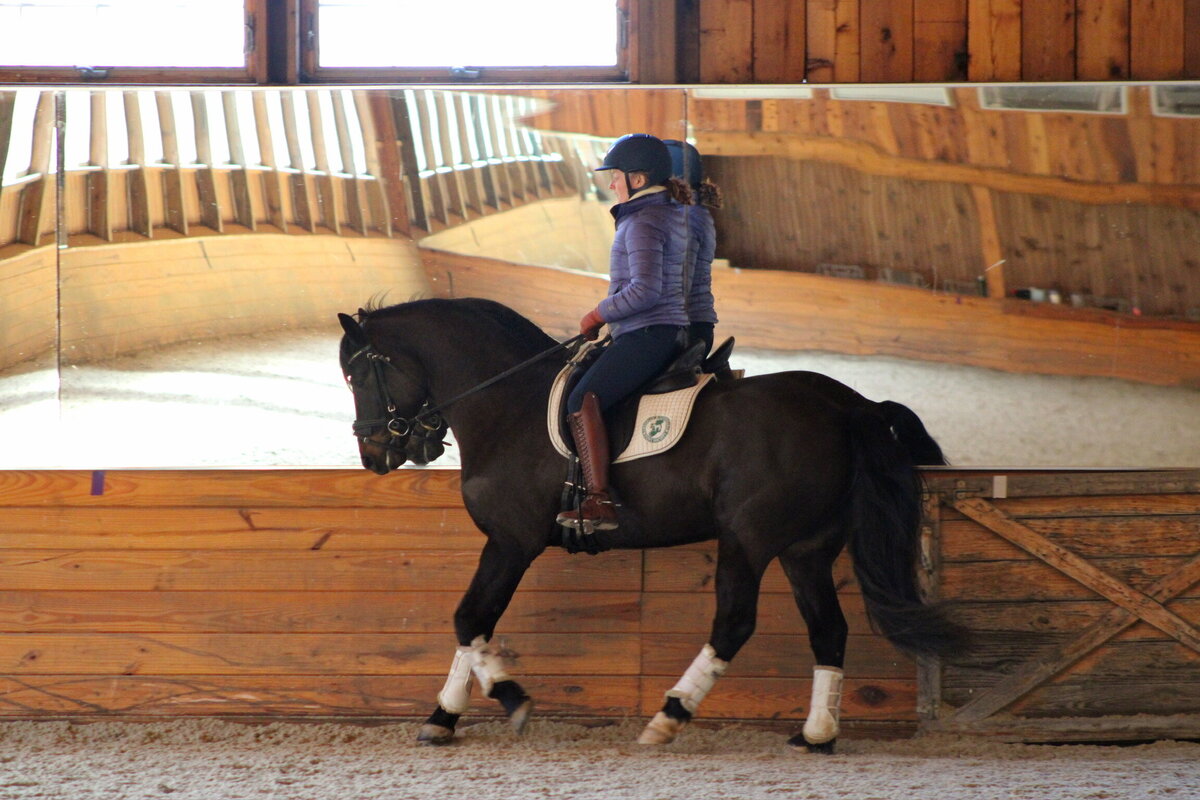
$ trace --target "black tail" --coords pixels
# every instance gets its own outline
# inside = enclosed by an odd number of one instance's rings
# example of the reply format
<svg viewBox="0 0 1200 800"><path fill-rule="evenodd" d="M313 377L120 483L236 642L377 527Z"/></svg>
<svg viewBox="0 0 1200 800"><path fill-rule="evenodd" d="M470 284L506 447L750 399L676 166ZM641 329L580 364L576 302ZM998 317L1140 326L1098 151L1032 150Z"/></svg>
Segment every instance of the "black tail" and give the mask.
<svg viewBox="0 0 1200 800"><path fill-rule="evenodd" d="M878 403L877 407L889 424L895 437L908 451L914 463L921 465L944 465L948 464L939 445L929 434L920 418L913 411L903 404L889 400Z"/></svg>
<svg viewBox="0 0 1200 800"><path fill-rule="evenodd" d="M875 628L898 647L913 654L948 656L959 654L969 645L967 632L948 618L943 607L924 603L916 579L920 543L921 481L908 447L901 444L903 436L892 437L893 420L868 407L852 413L850 420L852 459L850 526L848 546L870 618ZM913 416L903 405L892 404Z"/></svg>

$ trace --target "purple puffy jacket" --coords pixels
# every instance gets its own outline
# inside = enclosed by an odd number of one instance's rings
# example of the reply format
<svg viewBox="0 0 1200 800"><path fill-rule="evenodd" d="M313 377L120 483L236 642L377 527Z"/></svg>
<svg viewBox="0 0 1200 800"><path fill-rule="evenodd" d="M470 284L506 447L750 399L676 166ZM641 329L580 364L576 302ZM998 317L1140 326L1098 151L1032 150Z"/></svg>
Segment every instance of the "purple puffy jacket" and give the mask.
<svg viewBox="0 0 1200 800"><path fill-rule="evenodd" d="M689 322L683 291L683 266L687 251L688 226L687 207L676 203L665 190L640 195L611 209L616 221L616 232L610 256L610 279L608 295L598 306L600 314L608 324L614 337L652 325L686 326Z"/></svg>

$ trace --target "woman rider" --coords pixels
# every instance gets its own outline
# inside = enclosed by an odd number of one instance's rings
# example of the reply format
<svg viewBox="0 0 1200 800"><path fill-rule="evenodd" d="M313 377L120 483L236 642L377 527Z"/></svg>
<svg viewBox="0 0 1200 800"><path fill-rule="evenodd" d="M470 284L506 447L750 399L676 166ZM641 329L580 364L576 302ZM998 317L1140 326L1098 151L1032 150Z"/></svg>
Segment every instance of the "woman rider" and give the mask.
<svg viewBox="0 0 1200 800"><path fill-rule="evenodd" d="M711 288L712 278L712 262L715 255L716 237L714 221L709 209L722 207L721 191L713 182L704 176L700 153L691 144L677 140L665 140L672 158L673 176L681 179L691 187L694 204L688 207L688 245L685 266L685 287L691 341L702 340L706 342L706 352L711 351L714 341L714 327L718 320Z"/></svg>
<svg viewBox="0 0 1200 800"><path fill-rule="evenodd" d="M595 340L601 327L607 324L614 339L577 383L567 399L568 423L580 461L587 495L576 509L559 514L556 523L585 533L616 528L619 522L608 490L609 444L602 414L660 372L678 353L688 321L683 288L683 269L687 246L687 207L691 194L686 184L672 178L671 156L665 143L649 134L630 134L617 139L596 171L612 171L610 186L619 201L611 210L617 228L610 256L610 281L607 296L581 319L580 332L586 339Z"/></svg>

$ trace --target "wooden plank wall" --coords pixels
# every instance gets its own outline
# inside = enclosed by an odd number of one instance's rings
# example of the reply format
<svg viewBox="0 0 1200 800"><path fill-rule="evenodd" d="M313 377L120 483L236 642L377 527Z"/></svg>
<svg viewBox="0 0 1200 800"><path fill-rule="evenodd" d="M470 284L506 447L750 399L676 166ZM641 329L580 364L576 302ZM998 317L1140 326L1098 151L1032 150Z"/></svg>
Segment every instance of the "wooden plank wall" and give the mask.
<svg viewBox="0 0 1200 800"><path fill-rule="evenodd" d="M1195 738L1200 730L1200 471L1181 470L1168 472L936 476L928 482L940 510L928 524L937 555L934 582L942 599L955 602L981 646L968 660L923 669L930 713L922 725L931 730L955 731L1024 740L1121 739L1169 737Z"/></svg>
<svg viewBox="0 0 1200 800"><path fill-rule="evenodd" d="M363 470L281 470L0 472L0 717L218 715L406 717L427 715L453 656L452 612L472 573L483 540L461 506L457 470L409 469L381 477ZM713 547L705 545L670 550L571 556L552 549L534 564L498 632L519 677L547 716L620 718L651 715L707 638L712 612ZM765 579L757 634L704 705L701 718L777 719L788 728L805 717L812 663L804 630L781 571L774 566ZM852 576L843 562L837 574L851 628L843 720L850 724L916 723L916 666L870 632ZM472 713L497 715L496 705L476 696Z"/></svg>
<svg viewBox="0 0 1200 800"><path fill-rule="evenodd" d="M677 4L678 81L690 83L846 83L1122 80L1175 80L1200 76L1200 1L1150 2L1139 0L1048 0L1039 3L1014 0L699 0ZM647 75L642 80L674 82L674 76Z"/></svg>
<svg viewBox="0 0 1200 800"><path fill-rule="evenodd" d="M717 269L712 274L719 318L717 337L735 336L739 346L783 350L807 349L862 355L878 355L989 367L1006 371L1109 377L1168 386L1200 386L1200 325L1134 317L1095 310L1066 309L1042 303L956 295L906 287L777 270ZM426 249L421 252L432 291L443 297L488 297L506 303L560 339L575 335L581 311L603 298L608 283L603 275L516 264Z"/></svg>
<svg viewBox="0 0 1200 800"><path fill-rule="evenodd" d="M707 155L709 173L725 192L726 207L716 215L721 255L737 266L813 271L820 263L857 264L871 277L885 269L917 272L930 287L968 287L1002 261L1004 285L1059 290L1064 299L1077 293L1086 304L1110 306L1147 315L1189 317L1200 314L1200 276L1195 269L1200 237L1200 149L1181 144L1200 133L1200 120L1153 114L1151 87L1128 87L1124 114L1000 111L982 108L977 88L949 89L952 105L835 100L827 89L816 89L811 100L690 100L689 109L698 147Z"/></svg>

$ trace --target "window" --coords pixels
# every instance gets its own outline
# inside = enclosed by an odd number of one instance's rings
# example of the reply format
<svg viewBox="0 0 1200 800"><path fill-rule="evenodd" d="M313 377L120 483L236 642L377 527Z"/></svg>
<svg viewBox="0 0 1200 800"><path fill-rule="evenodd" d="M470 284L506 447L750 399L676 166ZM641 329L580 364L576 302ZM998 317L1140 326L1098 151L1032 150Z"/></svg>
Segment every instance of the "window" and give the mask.
<svg viewBox="0 0 1200 800"><path fill-rule="evenodd" d="M848 87L836 87L831 89L831 98L838 100L888 102L894 102L948 106L952 105L949 93L946 88L934 86L913 86L878 85L874 86Z"/></svg>
<svg viewBox="0 0 1200 800"><path fill-rule="evenodd" d="M1154 114L1160 116L1175 116L1200 117L1200 85L1159 85L1153 87L1153 104Z"/></svg>
<svg viewBox="0 0 1200 800"><path fill-rule="evenodd" d="M997 110L1024 110L1121 114L1125 113L1125 92L1123 86L1078 84L1032 85L986 86L979 89L981 106L986 109Z"/></svg>
<svg viewBox="0 0 1200 800"><path fill-rule="evenodd" d="M626 78L624 47L626 18L617 0L462 0L441 4L427 0L301 0L303 63L306 77L320 79L357 79L467 81L549 80L559 82L586 80L610 80Z"/></svg>
<svg viewBox="0 0 1200 800"><path fill-rule="evenodd" d="M171 73L186 73L186 80L248 80L252 72L252 55L255 49L256 10L267 0L6 0L0 0L0 80L131 80L170 79Z"/></svg>

